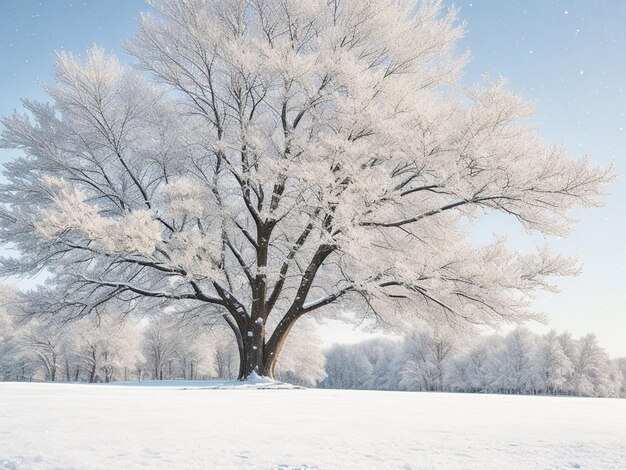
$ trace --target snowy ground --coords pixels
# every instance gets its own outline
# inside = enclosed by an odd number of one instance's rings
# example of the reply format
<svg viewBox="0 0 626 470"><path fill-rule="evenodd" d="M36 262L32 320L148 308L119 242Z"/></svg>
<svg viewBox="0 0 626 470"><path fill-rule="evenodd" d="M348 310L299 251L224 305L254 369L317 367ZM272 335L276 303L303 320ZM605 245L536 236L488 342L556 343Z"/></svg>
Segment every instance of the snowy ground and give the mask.
<svg viewBox="0 0 626 470"><path fill-rule="evenodd" d="M626 468L626 400L389 392L338 391L293 389L285 390L238 390L176 389L174 383L164 387L2 383L0 387L0 469L43 468L107 468L158 468L361 469L411 468L416 469L563 469L580 468L609 469Z"/></svg>

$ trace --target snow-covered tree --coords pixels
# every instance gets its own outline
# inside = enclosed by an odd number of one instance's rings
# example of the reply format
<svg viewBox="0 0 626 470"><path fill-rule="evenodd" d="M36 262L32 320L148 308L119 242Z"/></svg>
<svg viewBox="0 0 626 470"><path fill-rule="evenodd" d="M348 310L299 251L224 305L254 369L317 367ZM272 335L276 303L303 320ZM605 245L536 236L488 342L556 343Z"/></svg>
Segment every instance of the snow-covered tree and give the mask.
<svg viewBox="0 0 626 470"><path fill-rule="evenodd" d="M626 357L622 357L615 360L615 366L617 370L621 375L621 383L620 396L626 399Z"/></svg>
<svg viewBox="0 0 626 470"><path fill-rule="evenodd" d="M233 336L232 331L228 331L222 327L211 330L211 341L214 346L214 367L216 372L216 376L225 379L233 379L238 377L240 369L240 359L238 354L237 345L233 340Z"/></svg>
<svg viewBox="0 0 626 470"><path fill-rule="evenodd" d="M72 349L78 358L80 368L83 372L85 380L89 382L108 382L126 379L133 375L137 364L142 360L140 351L141 333L137 325L129 318L121 318L113 313L108 313L97 318L86 318L70 325L66 335L67 341L73 341Z"/></svg>
<svg viewBox="0 0 626 470"><path fill-rule="evenodd" d="M535 366L533 354L535 349L536 335L533 335L528 329L519 326L505 337L505 346L499 359L501 363L501 378L495 386L511 393L528 393L534 390L537 382Z"/></svg>
<svg viewBox="0 0 626 470"><path fill-rule="evenodd" d="M444 391L444 379L447 372L448 363L452 357L455 344L458 340L457 335L452 331L444 326L436 326L432 328L425 327L407 336L403 346L403 355L402 384L409 390Z"/></svg>
<svg viewBox="0 0 626 470"><path fill-rule="evenodd" d="M504 339L499 336L491 336L486 338L473 348L469 352L462 360L465 365L464 370L464 374L468 381L466 391L479 392L489 392L498 391L498 387L503 375L502 365L500 359L503 355L505 348Z"/></svg>
<svg viewBox="0 0 626 470"><path fill-rule="evenodd" d="M178 331L165 321L155 320L150 323L149 327L145 329L143 344L143 352L146 362L146 369L152 376L155 380L160 380L176 378L175 374L176 354L179 343Z"/></svg>
<svg viewBox="0 0 626 470"><path fill-rule="evenodd" d="M368 385L373 372L373 366L361 352L353 345L347 345L339 344L332 347L326 354L326 367L325 365L326 376L320 385L323 388L354 389L368 389Z"/></svg>
<svg viewBox="0 0 626 470"><path fill-rule="evenodd" d="M402 366L401 357L401 345L396 341L384 338L375 338L361 343L349 345L340 344L332 347L326 352L326 363L325 367L326 377L319 385L323 388L391 390L398 390L400 386L400 371Z"/></svg>
<svg viewBox="0 0 626 470"><path fill-rule="evenodd" d="M34 357L30 352L24 348L21 342L21 333L10 312L12 303L16 300L16 291L12 288L8 286L0 284L0 381L13 380L30 380L35 374L36 369Z"/></svg>
<svg viewBox="0 0 626 470"><path fill-rule="evenodd" d="M542 250L524 254L509 250L503 238L485 247L470 244L462 221L492 211L508 214L528 229L565 236L572 224L568 211L575 206L594 206L613 170L593 168L588 159L571 160L563 149L543 142L530 122L533 107L507 89L503 79L463 91L455 84L466 58L452 53L463 32L454 9L444 11L442 1L376 0L154 0L152 13L141 16L138 35L126 46L146 74L124 66L98 48L91 48L83 59L61 52L56 62L56 84L46 88L52 102L23 101L27 112L3 118L2 147L22 149L25 155L6 164L6 183L0 187L0 241L13 244L22 256L2 260L0 275L31 275L47 269L49 284L28 294L30 315L46 313L61 321L88 315L109 305L116 311L185 312L226 321L233 330L241 359L240 377L274 374L276 361L292 327L303 315L353 310L357 322L367 316L385 327L401 328L419 318L459 324L493 324L530 318L529 299L536 290L550 288L548 277L576 273L574 262Z"/></svg>
<svg viewBox="0 0 626 470"><path fill-rule="evenodd" d="M171 316L167 318L152 318L144 332L143 345L143 353L145 360L145 368L147 375L157 380L174 379L182 379L191 380L209 378L220 374L219 365L214 363L217 352L224 346L224 331L209 331L201 323L184 323L180 317Z"/></svg>
<svg viewBox="0 0 626 470"><path fill-rule="evenodd" d="M67 330L61 325L38 321L34 320L29 323L21 333L20 339L24 347L33 354L43 372L42 378L47 381L60 381L64 379L64 360L68 347L68 339Z"/></svg>
<svg viewBox="0 0 626 470"><path fill-rule="evenodd" d="M551 330L539 340L535 354L535 360L538 385L540 389L549 394L557 393L561 393L568 377L571 376L573 369L572 363L563 350L563 347L558 338L555 330Z"/></svg>
<svg viewBox="0 0 626 470"><path fill-rule="evenodd" d="M175 354L177 359L180 377L187 380L206 379L216 375L214 360L215 352L215 344L211 342L210 337L206 331L200 330L198 331L191 327L179 329L178 344Z"/></svg>
<svg viewBox="0 0 626 470"><path fill-rule="evenodd" d="M371 365L372 372L370 377L367 381L367 388L375 390L398 390L401 386L401 373L403 357L401 353L402 349L402 344L397 341L384 338L376 338L360 344L358 348L360 352L368 361Z"/></svg>
<svg viewBox="0 0 626 470"><path fill-rule="evenodd" d="M572 360L573 365L572 384L572 389L574 394L584 396L615 396L615 375L612 370L614 367L604 349L598 344L597 339L594 334L589 334L576 341L575 354Z"/></svg>

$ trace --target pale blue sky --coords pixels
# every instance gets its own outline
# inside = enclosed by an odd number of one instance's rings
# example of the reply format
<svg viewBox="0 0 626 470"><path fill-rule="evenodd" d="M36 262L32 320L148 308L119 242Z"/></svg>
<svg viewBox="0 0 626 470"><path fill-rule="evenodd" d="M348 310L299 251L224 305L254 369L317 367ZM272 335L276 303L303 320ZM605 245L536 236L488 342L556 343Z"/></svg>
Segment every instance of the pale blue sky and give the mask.
<svg viewBox="0 0 626 470"><path fill-rule="evenodd" d="M626 357L626 186L622 175L626 170L626 2L619 0L583 0L575 1L520 0L496 1L466 0L455 2L461 9L461 16L468 24L468 32L462 44L472 52L472 60L466 70L465 80L469 83L478 81L483 73L507 76L511 88L526 98L535 101L537 110L536 120L544 137L551 142L565 144L573 157L590 153L594 162L600 165L617 164L618 177L610 189L612 194L606 198L606 206L600 209L576 211L576 215L581 221L570 238L563 240L550 240L554 249L579 258L583 265L583 273L580 277L558 281L562 290L560 294L541 295L536 306L549 313L552 327L569 330L576 336L593 331L612 355ZM544 243L536 238L530 241L521 230L514 230L510 240L516 245L527 246L531 243Z"/></svg>
<svg viewBox="0 0 626 470"><path fill-rule="evenodd" d="M581 222L569 240L549 240L556 251L578 256L585 270L578 278L557 281L563 292L557 295L541 295L536 305L551 315L551 327L570 331L576 336L594 331L612 356L626 356L626 186L621 175L626 166L626 2L619 0L461 0L453 3L461 8L461 18L467 22L467 34L460 47L471 51L472 59L462 80L468 84L480 81L482 74L507 77L511 88L526 98L537 102L537 122L547 141L565 144L573 157L591 153L594 162L601 165L617 163L618 175L603 209L577 211ZM46 98L38 82L53 82L54 51L65 50L81 53L94 42L122 56L121 43L133 34L136 15L146 7L142 0L0 0L0 114L4 115L19 107L19 97ZM476 239L487 240L493 232L509 232L512 245L524 249L544 242L541 238L528 236L506 219L488 218L476 232ZM349 330L336 328L328 337L339 341ZM0 163L12 157L12 152L0 151Z"/></svg>

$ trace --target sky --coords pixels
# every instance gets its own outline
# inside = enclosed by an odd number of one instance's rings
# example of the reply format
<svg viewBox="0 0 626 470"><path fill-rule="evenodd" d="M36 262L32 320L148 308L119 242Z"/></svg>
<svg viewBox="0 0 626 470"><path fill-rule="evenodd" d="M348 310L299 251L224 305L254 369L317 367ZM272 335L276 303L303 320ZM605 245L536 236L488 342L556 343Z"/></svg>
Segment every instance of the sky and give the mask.
<svg viewBox="0 0 626 470"><path fill-rule="evenodd" d="M604 208L574 212L580 222L571 236L565 239L547 239L553 251L578 258L583 268L581 276L555 281L561 290L559 294L540 294L533 305L550 316L549 326L530 324L531 329L542 332L550 328L569 331L576 337L592 332L612 356L626 356L626 183L623 177L626 167L626 3L620 0L457 0L453 4L460 9L459 18L466 23L466 35L459 45L459 52L470 51L471 58L461 82L469 86L480 81L486 72L491 78L506 77L510 88L536 105L536 121L544 138L549 142L566 145L572 158L590 154L594 163L603 166L615 164L618 177L610 187ZM53 63L56 51L64 50L81 54L94 42L129 62L120 45L134 34L136 16L147 8L143 0L0 0L0 116L20 108L20 98L46 99L41 83L54 84ZM524 250L545 244L543 237L526 233L506 217L489 216L471 230L476 242L487 242L497 233L506 233L513 248ZM331 325L324 330L324 342L351 341L366 337L347 326ZM0 164L17 155L15 151L0 150Z"/></svg>

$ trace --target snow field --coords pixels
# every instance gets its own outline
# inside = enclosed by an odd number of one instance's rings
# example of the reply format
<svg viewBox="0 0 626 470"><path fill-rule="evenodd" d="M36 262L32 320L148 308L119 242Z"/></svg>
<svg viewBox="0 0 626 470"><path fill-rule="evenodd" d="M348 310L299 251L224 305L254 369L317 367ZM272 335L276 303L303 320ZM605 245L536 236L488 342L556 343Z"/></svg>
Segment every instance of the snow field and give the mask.
<svg viewBox="0 0 626 470"><path fill-rule="evenodd" d="M13 469L210 468L229 469L523 469L626 469L626 400L584 398L290 389L278 390L223 389L215 390L163 387L56 384L1 383L0 388L0 470Z"/></svg>

